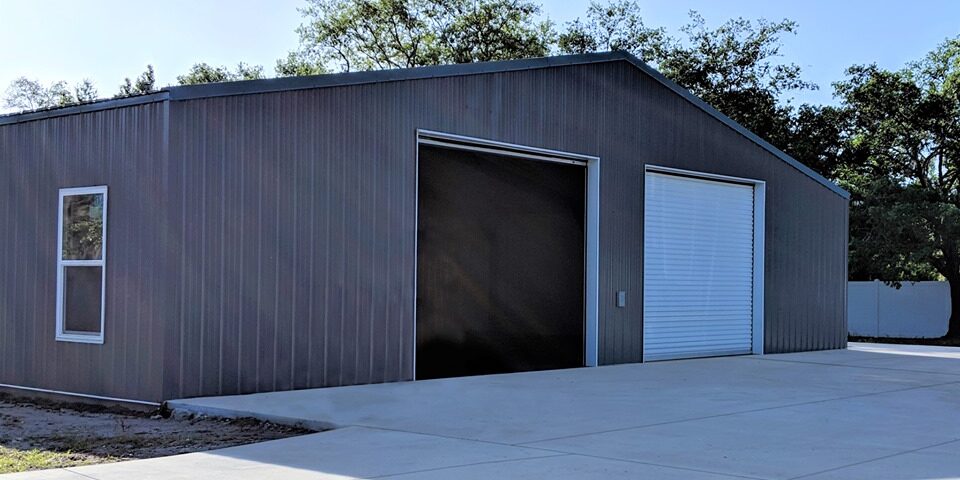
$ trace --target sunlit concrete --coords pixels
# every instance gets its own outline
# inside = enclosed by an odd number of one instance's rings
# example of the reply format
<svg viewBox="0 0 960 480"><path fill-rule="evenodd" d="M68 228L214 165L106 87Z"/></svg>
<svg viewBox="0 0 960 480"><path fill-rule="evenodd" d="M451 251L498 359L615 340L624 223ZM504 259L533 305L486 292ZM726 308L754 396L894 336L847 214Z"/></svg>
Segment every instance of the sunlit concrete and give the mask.
<svg viewBox="0 0 960 480"><path fill-rule="evenodd" d="M569 370L186 400L173 403L179 410L248 416L339 427L331 432L199 454L71 469L88 479L153 478L578 478L770 478L878 478L921 479L960 478L960 358L949 348L853 344L849 350L690 360ZM23 478L75 479L62 470L63 476L31 476Z"/></svg>

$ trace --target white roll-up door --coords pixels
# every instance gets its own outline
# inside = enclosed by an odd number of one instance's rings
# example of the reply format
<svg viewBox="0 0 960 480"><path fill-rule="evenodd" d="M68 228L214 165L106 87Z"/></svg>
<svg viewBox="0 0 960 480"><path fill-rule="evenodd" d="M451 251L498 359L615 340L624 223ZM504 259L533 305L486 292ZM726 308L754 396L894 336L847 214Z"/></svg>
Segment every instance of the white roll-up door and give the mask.
<svg viewBox="0 0 960 480"><path fill-rule="evenodd" d="M645 176L644 295L644 361L693 357L746 354L752 351L754 259L754 186L649 172Z"/></svg>

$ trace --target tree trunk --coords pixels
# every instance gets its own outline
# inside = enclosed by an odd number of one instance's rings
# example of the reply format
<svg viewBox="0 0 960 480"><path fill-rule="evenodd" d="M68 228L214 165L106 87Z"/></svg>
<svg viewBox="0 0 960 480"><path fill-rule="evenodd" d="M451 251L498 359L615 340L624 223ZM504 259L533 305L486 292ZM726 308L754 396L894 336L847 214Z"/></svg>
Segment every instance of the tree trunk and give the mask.
<svg viewBox="0 0 960 480"><path fill-rule="evenodd" d="M948 278L950 290L951 306L951 313L947 337L953 337L960 338L960 277L955 278Z"/></svg>

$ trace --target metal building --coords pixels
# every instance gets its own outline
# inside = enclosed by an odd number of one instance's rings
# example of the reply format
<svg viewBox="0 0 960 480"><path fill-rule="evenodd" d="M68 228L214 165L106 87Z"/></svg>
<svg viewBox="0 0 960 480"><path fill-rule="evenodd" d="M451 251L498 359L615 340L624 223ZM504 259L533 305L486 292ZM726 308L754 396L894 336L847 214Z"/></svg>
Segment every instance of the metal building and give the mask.
<svg viewBox="0 0 960 480"><path fill-rule="evenodd" d="M0 388L29 389L153 403L166 399L709 356L844 348L846 340L847 193L722 115L627 53L606 53L512 61L178 87L142 96L0 118L0 291Z"/></svg>

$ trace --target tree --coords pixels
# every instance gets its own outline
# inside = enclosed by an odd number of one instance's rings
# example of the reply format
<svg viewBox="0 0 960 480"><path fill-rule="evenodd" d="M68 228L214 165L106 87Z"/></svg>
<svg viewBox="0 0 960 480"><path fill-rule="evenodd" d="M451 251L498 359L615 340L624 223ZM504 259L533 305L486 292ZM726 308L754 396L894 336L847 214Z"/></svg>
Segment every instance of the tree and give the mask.
<svg viewBox="0 0 960 480"><path fill-rule="evenodd" d="M241 62L238 65L235 71L223 66L215 67L205 63L194 64L188 73L177 77L177 80L180 85L188 85L259 79L263 78L263 66L251 66Z"/></svg>
<svg viewBox="0 0 960 480"><path fill-rule="evenodd" d="M591 1L586 14L586 20L577 19L567 24L566 30L558 36L558 47L562 53L576 54L600 51L624 51L631 52L646 62L655 62L663 57L662 49L668 40L664 28L650 28L645 26L637 2L630 0L614 0L606 5Z"/></svg>
<svg viewBox="0 0 960 480"><path fill-rule="evenodd" d="M548 55L552 41L551 23L537 19L541 9L537 4L522 0L308 0L308 6L300 11L307 21L297 29L301 45L294 58L332 70L348 71L414 67L428 65L508 59Z"/></svg>
<svg viewBox="0 0 960 480"><path fill-rule="evenodd" d="M455 8L453 15L443 19L444 28L440 30L440 56L442 63L464 63L506 60L521 58L542 57L549 54L553 37L552 25L547 21L537 21L536 17L540 12L540 6L534 3L517 0L487 0L475 2L445 2Z"/></svg>
<svg viewBox="0 0 960 480"><path fill-rule="evenodd" d="M98 97L98 92L92 81L88 79L85 79L74 87L74 98L79 103L84 103L96 101Z"/></svg>
<svg viewBox="0 0 960 480"><path fill-rule="evenodd" d="M21 76L10 83L4 98L4 105L8 108L18 109L23 111L59 107L77 103L77 96L84 95L83 101L89 101L89 91L87 85L92 89L92 85L87 79L75 88L76 94L69 88L67 83L63 81L58 81L48 85L43 85L39 80L31 80ZM95 88L92 92L95 98L96 93Z"/></svg>
<svg viewBox="0 0 960 480"><path fill-rule="evenodd" d="M850 116L849 137L844 155L851 159L840 177L853 194L851 205L851 278L896 281L933 279L941 276L949 282L953 307L948 335L960 337L960 169L960 41L959 37L945 42L923 59L899 71L888 71L873 65L851 67L847 79L834 85Z"/></svg>
<svg viewBox="0 0 960 480"><path fill-rule="evenodd" d="M290 52L288 56L277 61L275 68L276 74L281 77L317 75L328 73L327 69L319 62L304 55L300 52Z"/></svg>
<svg viewBox="0 0 960 480"><path fill-rule="evenodd" d="M147 65L147 69L132 82L129 77L125 78L124 82L120 87L120 93L115 97L121 97L144 94L150 93L156 91L155 84L155 73L152 65Z"/></svg>
<svg viewBox="0 0 960 480"><path fill-rule="evenodd" d="M796 23L786 19L778 22L772 22L762 19L751 21L740 18L730 20L714 29L707 28L705 21L697 12L691 12L691 23L681 29L687 36L686 42L670 41L661 51L661 56L656 63L661 72L759 136L784 149L789 149L792 112L788 102L780 101L790 91L818 88L813 84L802 80L800 67L794 64L777 62L781 46L780 38L784 33L796 33Z"/></svg>

